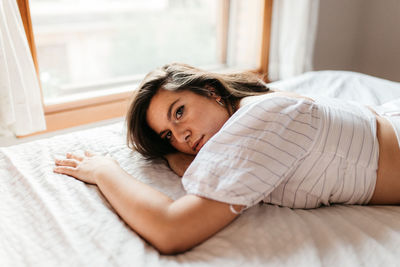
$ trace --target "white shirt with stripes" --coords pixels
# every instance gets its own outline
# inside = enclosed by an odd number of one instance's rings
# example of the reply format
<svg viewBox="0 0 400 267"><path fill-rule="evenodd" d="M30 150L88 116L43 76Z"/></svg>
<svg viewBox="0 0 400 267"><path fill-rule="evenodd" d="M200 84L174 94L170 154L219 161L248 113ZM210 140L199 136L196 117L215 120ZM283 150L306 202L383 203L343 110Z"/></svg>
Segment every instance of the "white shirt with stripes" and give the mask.
<svg viewBox="0 0 400 267"><path fill-rule="evenodd" d="M258 101L241 107L203 147L181 179L186 192L227 203L243 205L248 208L262 201L268 203L294 208L313 208L334 203L353 204L367 204L372 196L375 187L379 148L376 133L376 117L368 108L354 102L346 102L342 100L318 97L313 101L302 98L295 98L284 96L263 97Z"/></svg>

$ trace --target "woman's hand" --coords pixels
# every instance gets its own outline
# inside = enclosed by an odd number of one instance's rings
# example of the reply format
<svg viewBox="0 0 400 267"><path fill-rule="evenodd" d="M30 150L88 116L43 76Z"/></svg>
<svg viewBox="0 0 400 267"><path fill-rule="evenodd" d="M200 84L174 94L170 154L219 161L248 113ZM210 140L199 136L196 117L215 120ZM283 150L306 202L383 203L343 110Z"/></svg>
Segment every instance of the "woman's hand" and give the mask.
<svg viewBox="0 0 400 267"><path fill-rule="evenodd" d="M175 152L177 153L172 153L165 156L165 157L168 162L169 167L179 176L182 177L186 170L189 166L195 157L195 156L187 154L180 152Z"/></svg>
<svg viewBox="0 0 400 267"><path fill-rule="evenodd" d="M101 172L119 164L113 158L96 155L90 152L86 151L83 157L72 153L67 153L65 159L56 159L55 162L56 166L53 170L54 172L71 176L86 183L93 184L97 184L96 179Z"/></svg>

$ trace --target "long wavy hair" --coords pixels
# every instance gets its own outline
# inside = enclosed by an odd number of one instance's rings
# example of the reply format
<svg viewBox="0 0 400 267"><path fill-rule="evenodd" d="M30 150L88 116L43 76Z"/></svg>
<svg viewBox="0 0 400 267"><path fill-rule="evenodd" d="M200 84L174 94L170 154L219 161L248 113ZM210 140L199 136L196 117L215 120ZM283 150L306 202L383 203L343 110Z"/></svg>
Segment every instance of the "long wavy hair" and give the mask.
<svg viewBox="0 0 400 267"><path fill-rule="evenodd" d="M159 137L159 135L149 127L146 119L146 115L151 99L158 91L161 88L172 91L178 91L189 90L197 94L205 97L209 97L209 87L214 88L217 95L220 96L230 116L236 111L238 103L243 97L257 95L265 93L270 90L263 81L254 74L245 72L239 73L223 74L219 74L206 71L184 64L178 63L172 63L157 69L147 74L135 92L126 117L127 129L127 142L129 147L139 152L147 159L153 159L162 157L177 150L168 142Z"/></svg>

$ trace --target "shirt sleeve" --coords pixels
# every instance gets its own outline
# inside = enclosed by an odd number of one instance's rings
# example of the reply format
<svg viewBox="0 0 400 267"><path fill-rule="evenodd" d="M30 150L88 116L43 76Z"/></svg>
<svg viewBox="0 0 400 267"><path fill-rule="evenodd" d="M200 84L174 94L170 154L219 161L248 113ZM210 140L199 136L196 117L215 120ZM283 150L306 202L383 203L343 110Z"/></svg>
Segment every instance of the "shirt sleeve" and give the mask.
<svg viewBox="0 0 400 267"><path fill-rule="evenodd" d="M267 197L284 179L287 175L309 151L314 143L319 125L319 120L316 106L310 100L278 96L266 98L255 103L247 105L239 109L224 125L203 147L187 170L182 178L183 185L187 193L201 196L226 203L243 205L247 208L256 204Z"/></svg>

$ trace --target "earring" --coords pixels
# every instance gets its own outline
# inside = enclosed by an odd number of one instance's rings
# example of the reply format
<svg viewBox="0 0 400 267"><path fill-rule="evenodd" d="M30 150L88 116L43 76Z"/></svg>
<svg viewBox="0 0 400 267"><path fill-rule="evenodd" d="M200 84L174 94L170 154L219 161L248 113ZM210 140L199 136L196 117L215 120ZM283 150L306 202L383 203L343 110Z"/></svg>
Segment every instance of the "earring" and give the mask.
<svg viewBox="0 0 400 267"><path fill-rule="evenodd" d="M225 104L220 100L222 99L216 99L216 101L220 106L225 107Z"/></svg>

